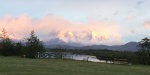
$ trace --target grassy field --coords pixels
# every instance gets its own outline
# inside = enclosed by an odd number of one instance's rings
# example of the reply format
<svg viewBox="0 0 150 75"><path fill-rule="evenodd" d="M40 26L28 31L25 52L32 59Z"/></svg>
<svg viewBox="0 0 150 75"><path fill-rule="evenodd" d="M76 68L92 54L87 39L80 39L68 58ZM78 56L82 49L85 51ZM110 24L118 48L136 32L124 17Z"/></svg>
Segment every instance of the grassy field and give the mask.
<svg viewBox="0 0 150 75"><path fill-rule="evenodd" d="M29 59L25 58L11 57L0 57L0 75L150 75L150 66L136 65L129 66L127 65L118 65L110 64L100 63L96 63L80 61L65 60L57 59Z"/></svg>

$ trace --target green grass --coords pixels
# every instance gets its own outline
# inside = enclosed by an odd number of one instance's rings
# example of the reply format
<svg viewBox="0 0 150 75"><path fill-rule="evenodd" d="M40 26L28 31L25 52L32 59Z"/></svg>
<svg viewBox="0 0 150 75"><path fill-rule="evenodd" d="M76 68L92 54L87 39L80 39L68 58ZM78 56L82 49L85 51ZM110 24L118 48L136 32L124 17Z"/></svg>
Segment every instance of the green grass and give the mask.
<svg viewBox="0 0 150 75"><path fill-rule="evenodd" d="M11 57L0 57L0 75L150 75L150 66L136 65L129 66L127 65L118 65L110 64L100 63L96 63L80 61L65 60L57 59L29 59L25 58Z"/></svg>

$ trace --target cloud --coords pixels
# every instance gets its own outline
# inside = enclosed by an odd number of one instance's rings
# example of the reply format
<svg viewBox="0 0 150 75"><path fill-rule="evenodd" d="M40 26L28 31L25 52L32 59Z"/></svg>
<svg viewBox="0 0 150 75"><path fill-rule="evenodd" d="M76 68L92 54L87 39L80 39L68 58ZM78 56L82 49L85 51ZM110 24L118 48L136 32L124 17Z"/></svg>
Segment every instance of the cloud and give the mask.
<svg viewBox="0 0 150 75"><path fill-rule="evenodd" d="M150 28L150 21L146 21L144 24L145 29L146 28Z"/></svg>
<svg viewBox="0 0 150 75"><path fill-rule="evenodd" d="M134 21L136 18L136 16L128 16L124 19L130 21Z"/></svg>
<svg viewBox="0 0 150 75"><path fill-rule="evenodd" d="M118 12L116 12L112 15L118 15Z"/></svg>
<svg viewBox="0 0 150 75"><path fill-rule="evenodd" d="M80 43L85 45L100 44L114 45L122 43L121 36L119 32L119 28L120 29L115 23L103 22L96 21L92 19L90 19L86 22L85 23L81 23L73 22L69 20L67 20L62 16L58 16L51 14L48 15L42 18L38 19L33 19L27 15L24 14L16 17L15 17L8 15L0 18L0 29L5 28L8 33L9 33L12 38L17 39L21 39L29 36L31 30L35 30L36 33L39 38L43 40L50 40L55 38L59 38L61 40L65 42L73 42Z"/></svg>
<svg viewBox="0 0 150 75"><path fill-rule="evenodd" d="M150 19L149 21L145 21L144 26L146 28L150 28Z"/></svg>
<svg viewBox="0 0 150 75"><path fill-rule="evenodd" d="M139 30L131 29L130 32L137 35L143 36L143 34L138 31Z"/></svg>
<svg viewBox="0 0 150 75"><path fill-rule="evenodd" d="M136 8L138 8L143 4L146 2L144 1L138 1L136 4Z"/></svg>

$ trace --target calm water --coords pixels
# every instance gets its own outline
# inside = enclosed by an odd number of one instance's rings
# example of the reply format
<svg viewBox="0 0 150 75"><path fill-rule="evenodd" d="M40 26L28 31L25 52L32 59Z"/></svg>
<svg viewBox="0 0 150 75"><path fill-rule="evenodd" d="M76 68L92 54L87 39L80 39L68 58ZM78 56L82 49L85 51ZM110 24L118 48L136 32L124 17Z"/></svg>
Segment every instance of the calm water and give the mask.
<svg viewBox="0 0 150 75"><path fill-rule="evenodd" d="M81 60L94 62L107 62L105 60L100 60L95 57L97 56L85 55L81 55L73 54L71 55L66 55L65 58L68 59ZM113 63L111 61L107 61L108 64L109 63Z"/></svg>

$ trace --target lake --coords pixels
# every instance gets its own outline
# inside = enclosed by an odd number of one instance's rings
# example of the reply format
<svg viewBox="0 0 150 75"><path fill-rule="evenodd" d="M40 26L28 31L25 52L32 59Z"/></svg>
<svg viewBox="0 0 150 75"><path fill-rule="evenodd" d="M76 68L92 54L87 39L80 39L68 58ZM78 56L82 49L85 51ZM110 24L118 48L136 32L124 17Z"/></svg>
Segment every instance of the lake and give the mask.
<svg viewBox="0 0 150 75"><path fill-rule="evenodd" d="M106 60L100 60L95 57L97 56L86 55L72 54L67 54L69 55L64 55L63 58L67 59L80 60L86 61L97 62L102 62L106 63ZM111 61L107 61L107 63L114 63Z"/></svg>

